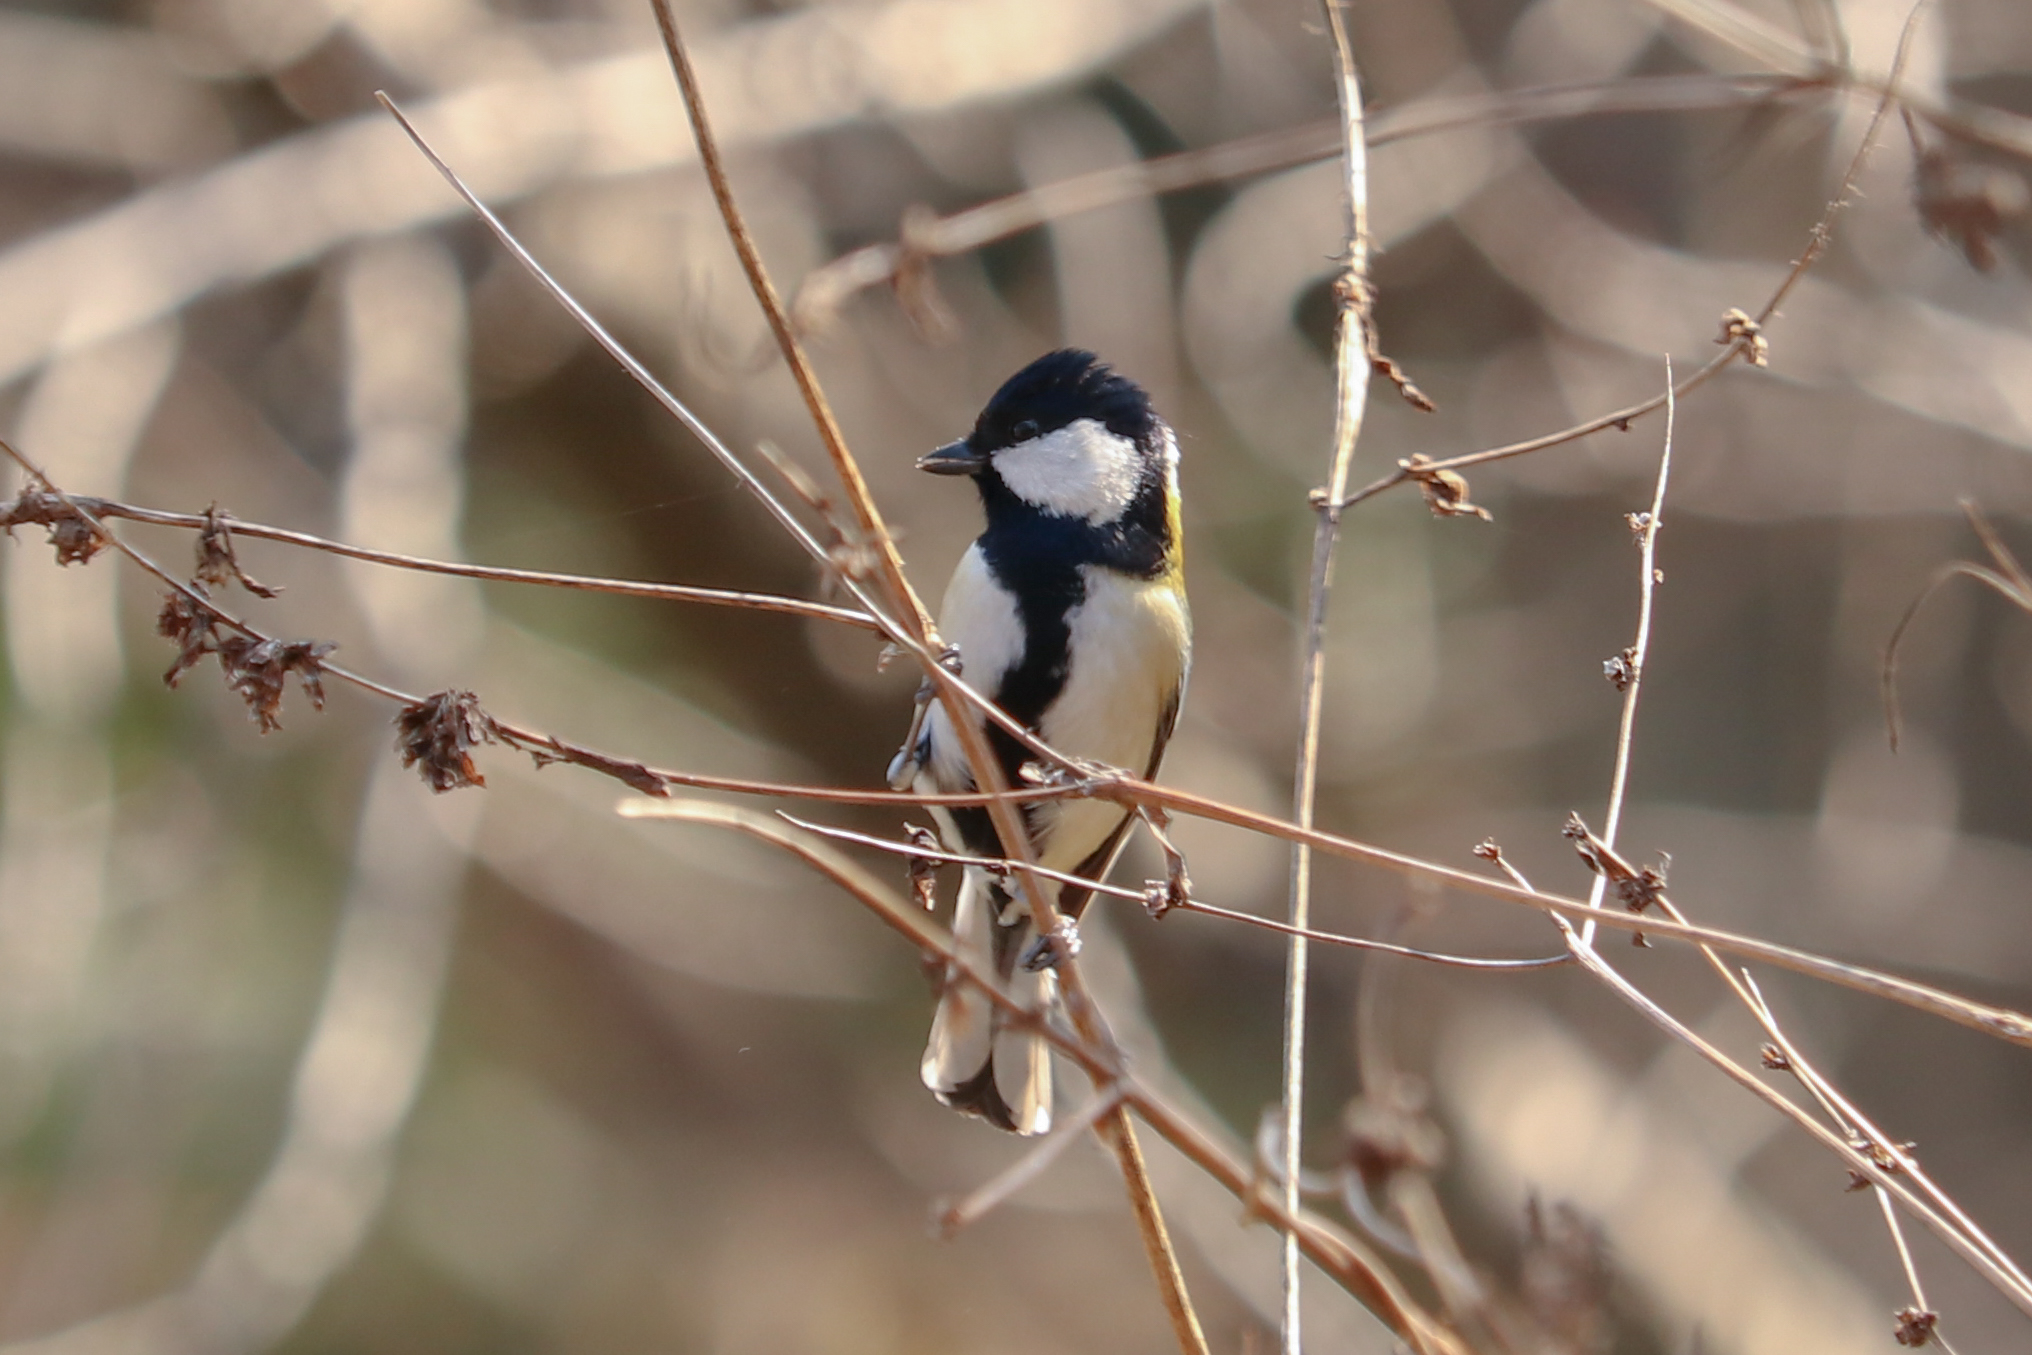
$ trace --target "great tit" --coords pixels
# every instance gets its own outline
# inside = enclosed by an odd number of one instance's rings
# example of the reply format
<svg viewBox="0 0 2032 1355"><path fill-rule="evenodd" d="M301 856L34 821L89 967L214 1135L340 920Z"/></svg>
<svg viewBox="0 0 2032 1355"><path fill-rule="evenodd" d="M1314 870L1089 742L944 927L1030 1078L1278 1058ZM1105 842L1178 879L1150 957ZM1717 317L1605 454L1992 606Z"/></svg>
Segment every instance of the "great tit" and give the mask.
<svg viewBox="0 0 2032 1355"><path fill-rule="evenodd" d="M939 623L967 681L1060 753L1153 776L1178 718L1189 669L1191 625L1183 586L1177 440L1142 388L1083 350L1048 353L1008 379L987 403L970 434L919 459L921 470L975 480L987 527L962 557L944 597ZM921 1067L922 1079L944 1104L1018 1134L1041 1134L1052 1122L1049 1045L1034 1029L1011 1025L981 991L948 974ZM959 953L1000 975L1015 996L1047 1013L1057 988L1019 883L968 866L956 904L952 933ZM1092 798L1032 803L1024 812L1041 865L1095 880L1107 873L1130 831L1130 814L1119 804ZM891 783L927 792L973 790L973 776L943 705L930 704L889 771ZM955 853L998 858L1007 854L985 808L936 810L943 839ZM1035 754L991 722L987 737L1011 786ZM1092 890L1046 881L1064 918L1077 919Z"/></svg>

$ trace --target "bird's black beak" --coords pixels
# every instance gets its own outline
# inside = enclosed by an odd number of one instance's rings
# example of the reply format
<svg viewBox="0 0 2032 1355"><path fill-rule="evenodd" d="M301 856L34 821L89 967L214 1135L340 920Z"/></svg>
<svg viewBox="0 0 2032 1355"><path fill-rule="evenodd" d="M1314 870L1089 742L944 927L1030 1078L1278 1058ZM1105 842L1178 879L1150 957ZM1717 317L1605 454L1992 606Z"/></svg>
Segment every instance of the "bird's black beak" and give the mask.
<svg viewBox="0 0 2032 1355"><path fill-rule="evenodd" d="M986 468L990 457L975 450L967 440L962 439L941 447L919 458L916 464L918 469L940 475L973 475Z"/></svg>

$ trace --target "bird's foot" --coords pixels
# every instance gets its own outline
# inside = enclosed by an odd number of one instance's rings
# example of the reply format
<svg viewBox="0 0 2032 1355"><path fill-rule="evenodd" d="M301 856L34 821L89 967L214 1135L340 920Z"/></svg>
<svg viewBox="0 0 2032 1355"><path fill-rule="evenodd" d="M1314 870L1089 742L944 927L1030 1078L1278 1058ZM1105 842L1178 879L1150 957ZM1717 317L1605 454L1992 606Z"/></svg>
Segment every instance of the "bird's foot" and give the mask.
<svg viewBox="0 0 2032 1355"><path fill-rule="evenodd" d="M1026 971L1035 973L1055 969L1061 958L1074 958L1079 954L1083 944L1076 925L1070 918L1060 917L1050 933L1038 935L1029 945L1020 960L1021 965Z"/></svg>

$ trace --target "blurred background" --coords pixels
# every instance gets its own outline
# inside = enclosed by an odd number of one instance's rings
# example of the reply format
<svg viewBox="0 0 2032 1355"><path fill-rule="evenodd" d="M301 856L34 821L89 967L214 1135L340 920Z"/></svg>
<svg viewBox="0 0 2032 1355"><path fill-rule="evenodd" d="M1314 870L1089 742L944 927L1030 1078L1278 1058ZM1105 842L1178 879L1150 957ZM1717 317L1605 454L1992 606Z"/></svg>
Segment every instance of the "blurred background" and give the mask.
<svg viewBox="0 0 2032 1355"><path fill-rule="evenodd" d="M31 528L0 551L0 1351L1161 1351L1172 1348L1112 1168L1083 1145L1013 1203L949 1243L928 1234L929 1203L985 1181L1020 1145L932 1104L915 1071L931 1000L916 955L807 871L705 829L617 820L614 782L489 751L486 789L436 797L392 756L392 707L343 687L264 737L208 664L165 691L155 586L114 559L60 570ZM386 87L574 292L739 448L823 464L699 176L646 4L631 0L52 0L0 8L0 426L69 490L268 522L424 556L821 595L810 564L474 225L371 100ZM1771 369L1733 368L1682 403L1625 849L1671 856L1674 897L1697 919L1884 967L2011 1007L2032 1008L2032 619L1965 583L1931 601L1904 652L1905 742L1888 751L1877 681L1889 631L1938 565L1978 550L1956 504L1967 496L2032 550L2032 295L2020 162L1919 122L1932 187L1894 115L1830 252L1771 327ZM1093 347L1150 388L1181 434L1199 663L1165 780L1261 810L1289 807L1295 630L1330 425L1328 281L1343 229L1337 166L1325 160L1063 218L838 301L814 357L923 590L934 597L977 522L967 489L910 470L1020 364L1063 342ZM1342 1106L1392 1069L1427 1080L1449 1145L1440 1194L1471 1258L1573 1352L1886 1352L1907 1291L1874 1201L1806 1139L1574 972L1474 973L1317 955L1308 1159L1334 1164ZM1486 117L1379 149L1371 167L1382 341L1440 407L1423 415L1376 388L1355 476L1542 433L1645 396L1710 357L1724 310L1762 306L1842 176L1872 101L1823 91L1648 113L1613 92L1590 114L1517 126ZM742 196L784 290L923 207L941 213L1138 158L1328 122L1335 110L1320 14L1305 0L707 0L678 6ZM1600 825L1620 700L1600 669L1631 637L1638 567L1624 513L1648 502L1663 428L1656 419L1472 474L1493 522L1437 519L1406 489L1350 513L1333 609L1322 825L1460 866L1491 836L1545 888L1587 887L1557 828L1571 809ZM500 716L665 767L874 786L903 731L916 676L877 670L873 639L770 616L406 575L243 541L241 562L283 596L230 602L273 633L338 642L338 661L414 691L470 687ZM1349 17L1379 119L1550 83L1890 65L1906 7L1877 0L1359 0ZM2021 1258L2032 1251L2032 1082L2020 1049L1775 973L1765 988L1795 1039ZM1243 1142L1275 1095L1282 945L1267 932L1099 903L1085 926L1092 975L1146 1074ZM1921 15L1905 80L1997 143L2032 144L2032 17L2017 0L1938 0ZM1216 1351L1272 1349L1274 1239L1165 1148L1152 1159ZM1329 863L1320 925L1477 955L1556 951L1539 918ZM1177 831L1206 900L1279 913L1288 857L1277 845L1190 823ZM1929 1298L1961 1352L2023 1347L2026 1320L1928 1237L1914 1235ZM1688 955L1609 944L1612 960L1741 1059L1762 1037ZM1315 1349L1386 1352L1384 1329L1319 1280L1307 1294ZM158 559L187 570L188 534L127 528ZM894 835L897 815L826 809L824 818Z"/></svg>

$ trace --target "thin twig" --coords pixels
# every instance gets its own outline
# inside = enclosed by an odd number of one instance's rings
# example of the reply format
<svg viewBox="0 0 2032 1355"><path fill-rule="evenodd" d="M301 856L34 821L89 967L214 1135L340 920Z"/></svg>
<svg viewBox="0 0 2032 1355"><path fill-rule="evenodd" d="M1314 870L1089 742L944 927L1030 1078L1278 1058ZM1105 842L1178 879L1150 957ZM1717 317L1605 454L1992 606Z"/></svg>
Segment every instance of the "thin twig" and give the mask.
<svg viewBox="0 0 2032 1355"><path fill-rule="evenodd" d="M998 875L1020 870L1104 896L1150 906L1150 891L1132 889L1030 863L955 853L806 820L779 810L778 817L805 831L901 856L949 864L977 867ZM1530 958L1467 957L1421 950L1392 943L1316 930L1306 930L1303 934L1308 941L1395 955L1454 968L1513 971L1559 967L1572 962L1569 954ZM1165 898L1165 908L1197 913L1288 935L1297 930L1277 920L1212 905L1194 898Z"/></svg>
<svg viewBox="0 0 2032 1355"><path fill-rule="evenodd" d="M1820 1104L1823 1112L1851 1143L1868 1143L1858 1128L1842 1111L1843 1102L1822 1073L1807 1059L1780 1026L1768 1001L1747 968L1738 971L1724 970L1724 976L1768 1034L1783 1066ZM1902 1222L1889 1195L1880 1185L1870 1187L1878 1202L1910 1288L1917 1312L1931 1311L1905 1236ZM1711 951L1709 960L1722 968Z"/></svg>
<svg viewBox="0 0 2032 1355"><path fill-rule="evenodd" d="M1300 661L1300 724L1293 784L1293 822L1310 830L1315 810L1324 697L1326 619L1345 492L1364 416L1374 343L1368 275L1367 162L1360 81L1339 0L1322 0L1336 63L1346 213L1346 261L1336 285L1339 308L1335 349L1336 399L1333 442L1326 487L1315 496L1317 516ZM1284 1204L1288 1213L1297 1211L1302 1148L1309 925L1312 858L1309 844L1296 843L1292 851L1288 914L1291 933L1287 955L1282 1052L1281 1096ZM1285 1355L1301 1355L1301 1277L1297 1239L1287 1234L1281 1258L1281 1348Z"/></svg>
<svg viewBox="0 0 2032 1355"><path fill-rule="evenodd" d="M2032 1313L2032 1281L1921 1172L1905 1148L1886 1138L1823 1080L1814 1089L1839 1124L1845 1116L1855 1124L1838 1135L1664 1010L1604 960L1564 916L1554 919L1576 960L1660 1028L1701 1054L1728 1076L1771 1105L1841 1157L1856 1176L1895 1195L1951 1247L2027 1313ZM1753 987L1747 990L1710 952L1708 957L1782 1048L1795 1053ZM1532 887L1492 843L1478 853L1498 862L1524 890ZM1661 896L1659 906L1678 920L1677 911ZM1920 1184L1928 1199L1906 1185L1907 1178Z"/></svg>
<svg viewBox="0 0 2032 1355"><path fill-rule="evenodd" d="M1757 366L1766 365L1767 344L1763 332L1793 289L1831 243L1834 223L1852 202L1857 181L1877 141L1880 126L1898 97L1899 84L1915 32L1919 9L1915 8L1903 31L1891 74L1882 87L1872 118L1836 192L1813 227L1805 249L1754 317L1732 310L1723 317L1722 352L1668 392L1550 434L1494 448L1440 459L1401 462L1396 470L1359 489L1344 502L1350 507L1398 485L1559 446L1614 427L1625 432L1633 421L1666 406L1668 396L1678 398L1703 385L1740 357Z"/></svg>
<svg viewBox="0 0 2032 1355"><path fill-rule="evenodd" d="M694 434L715 458L755 495L814 561L829 569L836 565L831 553L791 512L787 504L732 452L725 442L636 359L548 271L433 148L385 92L376 95L419 150L511 255L638 384ZM840 572L840 582L890 641L910 654L938 686L941 700L965 703L1037 753L1047 765L1071 769L1077 764L1054 750L936 659L939 647L928 629L910 629L893 617L852 572ZM989 798L984 802L1004 842L1020 855L1029 853L1028 839L1008 788L980 727L955 708L954 729L972 765L977 785ZM1038 892L1028 899L1038 916L1054 922L1051 901ZM920 610L907 614L921 619Z"/></svg>
<svg viewBox="0 0 2032 1355"><path fill-rule="evenodd" d="M967 253L1055 220L1155 195L1241 179L1339 156L1345 143L1342 122L1336 117L1078 175L982 203L942 218L919 210L906 214L898 240L862 246L809 273L791 304L791 316L802 333L823 329L851 297L870 286L895 282L924 261ZM1474 127L1510 126L1571 117L1734 107L1832 87L1828 80L1764 74L1740 75L1702 72L1556 84L1517 90L1429 98L1365 116L1366 144L1371 148L1406 139Z"/></svg>
<svg viewBox="0 0 2032 1355"><path fill-rule="evenodd" d="M1976 534L1998 566L1994 569L1963 561L1941 567L1908 606L1893 629L1885 649L1880 678L1888 738L1894 752L1898 747L1902 724L1897 678L1898 660L1907 631L1933 593L1953 578L1965 576L1989 587L2022 610L2032 614L2032 579L1973 501L1965 499L1960 503Z"/></svg>
<svg viewBox="0 0 2032 1355"><path fill-rule="evenodd" d="M1080 1139L1102 1119L1121 1106L1126 1096L1123 1087L1098 1087L1092 1100L1071 1118L1058 1124L1049 1134L1004 1171L962 1199L939 1205L934 1211L934 1226L942 1238L949 1238L986 1215L1021 1188L1037 1178L1072 1143Z"/></svg>
<svg viewBox="0 0 2032 1355"><path fill-rule="evenodd" d="M111 500L76 496L98 519L114 518L148 524L203 531L219 525L236 536L265 540L390 567L479 580L541 586L663 600L689 601L823 619L879 632L881 628L873 617L851 609L787 596L675 584L467 564L374 549L298 531L245 520L221 511L204 514L175 513ZM54 524L49 512L24 498L0 505L0 522Z"/></svg>
<svg viewBox="0 0 2032 1355"><path fill-rule="evenodd" d="M1091 795L1113 799L1133 808L1159 807L1292 842L1302 842L1328 854L1495 900L1585 920L1596 913L1583 901L1540 893L1319 830L1305 830L1271 816L1119 774L1007 791L930 794L832 787L720 776L647 766L488 716L490 726L513 746L576 765L656 794L671 786L834 803L904 807L942 805L992 806ZM1701 926L1652 921L1607 912L1598 914L1603 926L1643 931L1655 938L1705 945L1913 1008L2032 1049L2032 1016L1974 1001L1920 983L1760 939ZM227 626L259 642L270 637L216 605L95 520L80 500L70 497L17 449L0 439L0 449L108 543L178 595ZM323 661L320 671L370 693L412 708L423 698Z"/></svg>
<svg viewBox="0 0 2032 1355"><path fill-rule="evenodd" d="M1881 1167L1874 1157L1849 1143L1665 1011L1605 961L1595 949L1581 945L1577 931L1563 919L1558 923L1581 964L1660 1028L1696 1050L1735 1081L1778 1110L1837 1155L1852 1170L1897 1195L1934 1232L2026 1313L2032 1313L2032 1288L2006 1258L2003 1264L1973 1237L1908 1186L1902 1163Z"/></svg>
<svg viewBox="0 0 2032 1355"><path fill-rule="evenodd" d="M1614 847L1626 798L1636 716L1648 654L1655 590L1661 574L1656 567L1656 545L1670 470L1677 410L1670 356L1665 357L1665 426L1663 444L1651 507L1638 526L1637 536L1641 549L1640 604L1635 637L1630 648L1609 662L1609 669L1624 693L1602 841ZM1597 910L1602 906L1609 880L1605 873L1595 874L1588 903ZM1593 945L1596 922L1590 918L1582 927L1583 944Z"/></svg>
<svg viewBox="0 0 2032 1355"><path fill-rule="evenodd" d="M892 606L915 617L914 631L929 634L932 620L908 580L897 547L834 418L825 395L794 332L734 196L687 51L681 39L668 0L652 0L664 47L679 85L701 161L736 252L813 420L854 514L862 539L857 544L874 549L879 573Z"/></svg>

